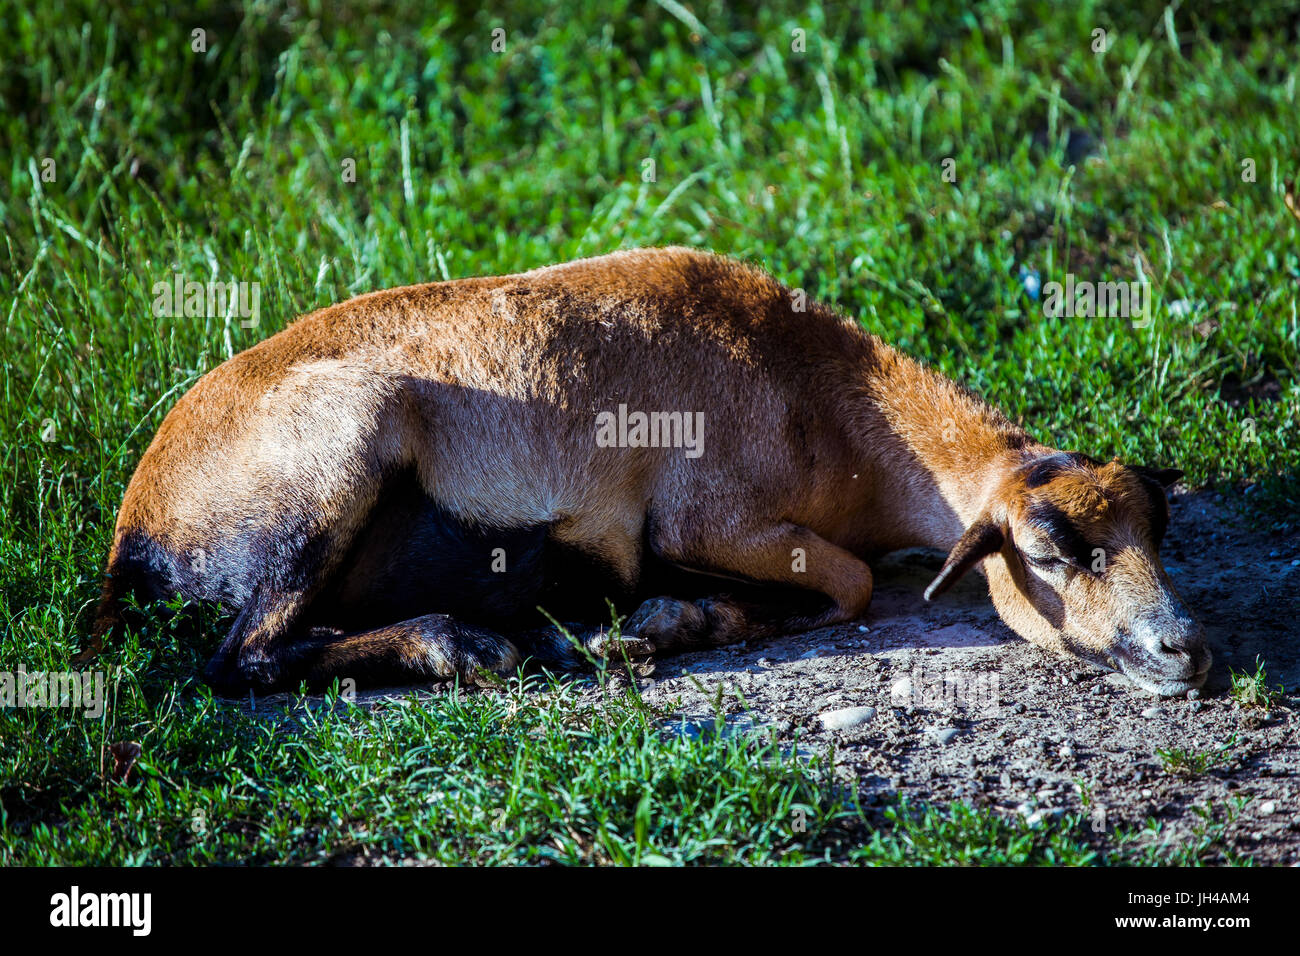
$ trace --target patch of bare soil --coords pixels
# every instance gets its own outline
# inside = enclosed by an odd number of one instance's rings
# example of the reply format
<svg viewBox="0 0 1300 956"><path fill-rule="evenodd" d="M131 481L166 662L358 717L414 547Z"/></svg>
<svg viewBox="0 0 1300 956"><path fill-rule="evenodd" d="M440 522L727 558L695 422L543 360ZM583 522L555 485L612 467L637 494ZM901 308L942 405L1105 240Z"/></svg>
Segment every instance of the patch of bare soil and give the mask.
<svg viewBox="0 0 1300 956"><path fill-rule="evenodd" d="M934 605L923 602L922 592L943 561L938 553L903 552L877 564L874 602L864 621L774 641L664 658L638 683L648 703L664 706L679 698L680 731L695 734L712 725L713 701L720 687L736 730L769 725L802 753L833 750L837 773L857 786L869 805L885 805L897 793L915 802L962 800L1035 820L1078 811L1099 831L1159 821L1161 833L1150 838L1177 844L1199 840L1210 819L1223 825L1215 853L1247 855L1263 864L1300 864L1300 723L1295 692L1300 676L1300 537L1274 538L1242 518L1239 498L1201 492L1175 498L1173 526L1162 550L1170 576L1208 630L1216 661L1200 699L1155 698L1121 677L1052 655L1025 643L999 621L982 579L971 574ZM1288 694L1269 708L1243 707L1232 699L1230 671L1254 673L1257 655L1265 661L1269 685L1285 684ZM828 730L823 717L851 725Z"/></svg>

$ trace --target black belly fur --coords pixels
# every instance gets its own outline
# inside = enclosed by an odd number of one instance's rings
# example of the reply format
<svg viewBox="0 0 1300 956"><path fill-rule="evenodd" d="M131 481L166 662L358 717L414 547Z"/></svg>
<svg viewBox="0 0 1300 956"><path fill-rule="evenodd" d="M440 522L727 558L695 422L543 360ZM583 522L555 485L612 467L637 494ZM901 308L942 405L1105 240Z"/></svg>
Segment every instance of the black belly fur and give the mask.
<svg viewBox="0 0 1300 956"><path fill-rule="evenodd" d="M390 480L366 527L344 560L343 565L312 610L312 623L353 630L393 623L430 613L445 613L472 623L505 629L545 624L539 606L558 619L588 619L594 611L603 610L605 598L623 598L611 572L599 561L556 542L547 523L517 528L498 528L458 518L427 496L413 474L407 473Z"/></svg>

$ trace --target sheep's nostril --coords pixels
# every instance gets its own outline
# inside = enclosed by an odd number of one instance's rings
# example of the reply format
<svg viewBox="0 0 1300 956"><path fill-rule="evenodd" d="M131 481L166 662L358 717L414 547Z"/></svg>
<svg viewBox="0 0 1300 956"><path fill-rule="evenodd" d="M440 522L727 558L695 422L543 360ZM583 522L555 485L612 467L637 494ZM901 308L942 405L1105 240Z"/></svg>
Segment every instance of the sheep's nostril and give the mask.
<svg viewBox="0 0 1300 956"><path fill-rule="evenodd" d="M1205 644L1204 633L1197 631L1184 631L1177 629L1171 629L1160 637L1158 645L1160 652L1171 655L1179 655L1194 657L1204 650Z"/></svg>
<svg viewBox="0 0 1300 956"><path fill-rule="evenodd" d="M1148 655L1162 661L1161 667L1174 668L1198 667L1208 650L1204 633L1200 628L1178 621L1148 622L1135 630L1135 636Z"/></svg>

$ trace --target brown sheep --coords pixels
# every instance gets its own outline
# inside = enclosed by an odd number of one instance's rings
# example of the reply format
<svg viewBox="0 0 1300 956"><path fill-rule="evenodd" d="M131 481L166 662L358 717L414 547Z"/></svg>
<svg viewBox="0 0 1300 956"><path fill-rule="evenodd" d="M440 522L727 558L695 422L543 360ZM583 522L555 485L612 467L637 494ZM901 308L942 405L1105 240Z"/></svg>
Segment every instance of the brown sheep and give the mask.
<svg viewBox="0 0 1300 956"><path fill-rule="evenodd" d="M118 517L95 634L100 639L120 623L123 595L219 602L234 618L204 677L224 694L330 681L399 682L513 669L526 659L563 666L587 655L639 655L758 639L850 621L866 613L872 594L871 559L895 549L924 545L949 551L927 599L981 564L1002 619L1030 642L1123 672L1146 689L1176 695L1202 685L1211 659L1204 635L1168 580L1157 552L1169 515L1164 489L1181 474L1105 462L1043 446L989 405L827 308L808 303L756 268L699 251L671 248L626 251L514 275L426 284L372 293L314 312L209 372L169 412L129 485ZM609 619L605 599L634 612L619 632L588 630L577 647L537 612L539 606L563 620Z"/></svg>

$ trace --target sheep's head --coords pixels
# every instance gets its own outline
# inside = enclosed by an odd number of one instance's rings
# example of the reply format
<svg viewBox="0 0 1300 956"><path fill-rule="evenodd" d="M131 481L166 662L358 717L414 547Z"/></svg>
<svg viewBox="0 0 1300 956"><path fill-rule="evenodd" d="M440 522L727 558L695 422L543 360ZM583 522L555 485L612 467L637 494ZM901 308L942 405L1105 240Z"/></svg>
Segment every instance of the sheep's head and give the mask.
<svg viewBox="0 0 1300 956"><path fill-rule="evenodd" d="M1100 462L1077 453L1050 453L1018 465L987 502L983 514L967 529L925 595L929 600L983 559L992 599L1004 621L1021 636L1038 645L1122 672L1142 688L1164 695L1181 695L1204 684L1212 659L1204 632L1175 590L1162 565L1158 551L1170 516L1165 491L1182 472Z"/></svg>

